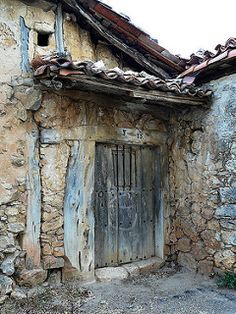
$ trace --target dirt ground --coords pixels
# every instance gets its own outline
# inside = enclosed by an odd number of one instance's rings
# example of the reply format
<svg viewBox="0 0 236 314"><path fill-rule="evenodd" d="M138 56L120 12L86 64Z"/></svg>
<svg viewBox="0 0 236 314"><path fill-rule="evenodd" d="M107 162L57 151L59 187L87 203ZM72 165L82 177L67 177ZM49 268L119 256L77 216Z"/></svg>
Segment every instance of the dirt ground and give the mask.
<svg viewBox="0 0 236 314"><path fill-rule="evenodd" d="M17 301L8 300L0 309L0 314L41 314L39 313L48 314L54 313L75 314L79 313L94 314L137 314L141 313L150 314L208 314L236 314L236 291L216 288L217 286L214 279L210 279L175 267L165 267L154 273L140 276L121 283L101 283L97 282L81 286L81 284L75 282L54 288L50 287L41 288L37 292L38 295L33 298L25 300Z"/></svg>

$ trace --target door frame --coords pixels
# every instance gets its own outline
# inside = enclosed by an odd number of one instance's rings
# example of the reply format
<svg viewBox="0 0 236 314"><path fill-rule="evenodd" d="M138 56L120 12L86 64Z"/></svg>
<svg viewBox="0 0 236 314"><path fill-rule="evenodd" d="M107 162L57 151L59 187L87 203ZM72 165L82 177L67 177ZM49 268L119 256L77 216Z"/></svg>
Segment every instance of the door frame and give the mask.
<svg viewBox="0 0 236 314"><path fill-rule="evenodd" d="M94 186L95 178L94 174L95 162L95 148L96 142L121 144L142 145L153 145L159 147L160 170L160 209L157 218L156 224L158 225L156 235L157 236L155 255L163 259L165 258L164 249L165 243L168 243L169 225L169 211L168 164L167 133L153 130L147 131L142 131L136 128L113 128L105 126L82 126L77 128L63 130L47 129L42 129L40 136L40 140L42 144L56 144L64 141L69 140L71 144L71 155L66 178L67 185L65 190L64 213L64 241L66 266L65 269L65 278L78 278L82 280L93 280L95 271L94 226L95 228L94 205Z"/></svg>

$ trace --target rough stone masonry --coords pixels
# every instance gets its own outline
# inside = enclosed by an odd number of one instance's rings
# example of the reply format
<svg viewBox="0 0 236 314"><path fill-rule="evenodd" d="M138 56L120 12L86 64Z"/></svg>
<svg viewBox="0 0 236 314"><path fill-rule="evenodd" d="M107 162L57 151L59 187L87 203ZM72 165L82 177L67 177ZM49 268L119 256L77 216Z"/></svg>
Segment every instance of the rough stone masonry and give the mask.
<svg viewBox="0 0 236 314"><path fill-rule="evenodd" d="M73 152L82 147L80 158L83 167L80 173L84 178L79 183L82 187L86 186L86 197L92 202L94 146L96 140L121 140L127 132L126 142L145 145L145 140L140 135L146 134L151 144L162 145L168 169L164 179L166 187L164 193L164 234L163 239L164 259L172 258L190 269L206 274L219 270L236 272L236 120L236 74L209 82L210 88L215 90L210 109L194 109L187 111L173 111L167 118L149 113L119 108L112 98L90 93L79 92L76 100L67 95L59 95L52 91L45 91L34 81L32 72L26 72L28 61L38 54L44 54L56 48L54 27L55 21L55 14L53 10L44 11L36 6L32 7L15 0L2 0L0 4L0 54L1 58L0 93L0 275L0 303L17 290L16 285L31 287L42 283L52 277L60 281L61 277L72 278L91 279L94 275L93 230L93 219L86 202L82 203L83 210L80 215L78 223L79 229L75 226L68 231L80 236L82 240L71 245L70 238L65 239L65 193L69 167L74 165ZM94 43L88 31L78 26L73 15L64 14L64 29L65 45L75 59L103 60L108 67L125 67L108 45L102 42ZM37 40L38 33L50 33L48 47L39 47ZM72 247L72 251L66 252L66 243ZM82 256L79 256L78 247L82 248Z"/></svg>
<svg viewBox="0 0 236 314"><path fill-rule="evenodd" d="M211 109L206 112L200 111L183 115L173 119L171 127L169 167L170 181L170 198L172 222L172 229L170 240L172 247L172 252L177 252L179 263L203 273L210 273L217 268L222 270L236 272L236 237L236 165L235 161L236 155L236 131L235 116L236 108L235 95L236 85L235 81L236 75L232 75L209 83L214 92L214 96Z"/></svg>

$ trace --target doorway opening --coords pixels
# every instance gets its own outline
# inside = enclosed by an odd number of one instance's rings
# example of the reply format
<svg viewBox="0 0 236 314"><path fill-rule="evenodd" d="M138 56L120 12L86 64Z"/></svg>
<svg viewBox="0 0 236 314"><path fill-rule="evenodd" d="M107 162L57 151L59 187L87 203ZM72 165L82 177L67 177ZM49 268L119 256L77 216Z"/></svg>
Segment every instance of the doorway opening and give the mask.
<svg viewBox="0 0 236 314"><path fill-rule="evenodd" d="M160 188L158 147L146 145L122 145L118 144L96 143L96 149L95 182L95 264L96 268L110 266L117 266L122 264L149 258L156 256L157 232L158 225L159 195Z"/></svg>

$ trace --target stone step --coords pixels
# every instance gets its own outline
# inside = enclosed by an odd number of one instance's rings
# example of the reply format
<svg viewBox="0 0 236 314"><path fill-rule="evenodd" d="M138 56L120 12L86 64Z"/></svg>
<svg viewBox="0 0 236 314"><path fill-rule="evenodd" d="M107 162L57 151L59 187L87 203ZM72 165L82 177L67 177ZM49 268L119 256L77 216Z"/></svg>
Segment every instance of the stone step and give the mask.
<svg viewBox="0 0 236 314"><path fill-rule="evenodd" d="M148 259L126 264L116 267L108 267L100 268L95 271L95 276L97 280L103 282L107 282L120 281L125 280L131 277L137 276L141 274L152 272L161 268L164 264L164 260L160 258L155 257Z"/></svg>

